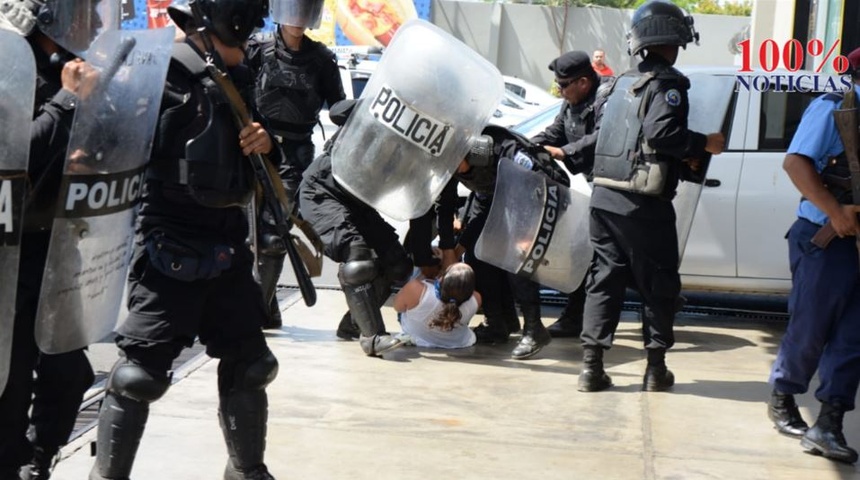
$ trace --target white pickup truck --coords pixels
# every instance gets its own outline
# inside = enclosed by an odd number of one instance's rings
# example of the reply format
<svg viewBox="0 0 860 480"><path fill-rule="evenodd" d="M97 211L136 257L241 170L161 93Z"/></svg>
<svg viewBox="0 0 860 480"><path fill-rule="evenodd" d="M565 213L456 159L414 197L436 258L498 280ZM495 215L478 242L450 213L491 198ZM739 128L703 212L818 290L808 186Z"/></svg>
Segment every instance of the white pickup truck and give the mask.
<svg viewBox="0 0 860 480"><path fill-rule="evenodd" d="M787 244L784 236L795 218L795 211L800 195L782 169L785 152L796 130L806 106L821 93L776 91L771 81L769 86L760 90L737 84L724 123L727 141L724 153L712 159L685 250L681 268L683 288L689 290L767 294L786 294L790 288ZM559 108L560 103L545 110L514 128L529 137L537 133L551 123ZM727 81L737 81L738 71L728 68L684 68L684 72L694 78L701 74L727 77ZM804 86L811 89L816 74L809 72L772 72L765 75L773 79L777 75L800 77ZM764 85L760 77L757 87Z"/></svg>

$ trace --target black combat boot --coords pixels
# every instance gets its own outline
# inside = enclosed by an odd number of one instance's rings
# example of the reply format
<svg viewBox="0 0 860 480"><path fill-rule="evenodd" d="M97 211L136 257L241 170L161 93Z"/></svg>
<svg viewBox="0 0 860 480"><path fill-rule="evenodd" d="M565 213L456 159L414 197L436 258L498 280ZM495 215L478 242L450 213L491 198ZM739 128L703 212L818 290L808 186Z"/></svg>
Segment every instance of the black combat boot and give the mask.
<svg viewBox="0 0 860 480"><path fill-rule="evenodd" d="M33 446L33 457L28 464L23 466L20 471L20 480L48 480L51 476L51 471L54 465L54 461L59 449L46 449L39 446Z"/></svg>
<svg viewBox="0 0 860 480"><path fill-rule="evenodd" d="M360 337L360 330L353 320L349 310L343 316L336 330L336 336L341 339L351 341Z"/></svg>
<svg viewBox="0 0 860 480"><path fill-rule="evenodd" d="M582 392L595 392L604 390L612 386L612 382L609 376L605 372L603 364L603 348L598 346L585 345L583 348L583 368L578 380L578 390Z"/></svg>
<svg viewBox="0 0 860 480"><path fill-rule="evenodd" d="M376 299L373 292L373 285L369 283L364 285L355 286L347 285L342 286L352 318L358 326L360 330L359 344L367 356L382 356L382 354L402 346L402 342L388 334L385 330L384 323L380 309L376 307Z"/></svg>
<svg viewBox="0 0 860 480"><path fill-rule="evenodd" d="M563 310L557 321L550 325L547 329L550 334L553 338L575 338L580 336L582 330L585 295L585 288L582 286L571 293Z"/></svg>
<svg viewBox="0 0 860 480"><path fill-rule="evenodd" d="M473 329L476 336L476 343L481 344L487 344L491 345L496 344L503 344L508 342L510 334L505 325L508 322L500 321L494 321L487 318L479 325ZM519 321L517 319L517 326L519 325Z"/></svg>
<svg viewBox="0 0 860 480"><path fill-rule="evenodd" d="M271 301L269 307L269 315L263 325L263 329L280 329L283 325L282 317L278 300L276 294L272 296Z"/></svg>
<svg viewBox="0 0 860 480"><path fill-rule="evenodd" d="M234 391L227 395L222 395L219 400L219 421L225 440L229 458L224 475L224 480L274 480L264 463L268 408L267 395L264 390L252 390L250 391Z"/></svg>
<svg viewBox="0 0 860 480"><path fill-rule="evenodd" d="M830 459L851 464L855 463L858 459L858 452L847 445L843 430L843 418L845 410L842 406L823 402L818 418L812 428L808 429L801 439L801 446L812 454L821 455Z"/></svg>
<svg viewBox="0 0 860 480"><path fill-rule="evenodd" d="M135 400L108 392L105 396L100 410L98 419L99 425L96 446L97 457L92 470L89 475L89 480L128 480L149 413L149 403Z"/></svg>
<svg viewBox="0 0 860 480"><path fill-rule="evenodd" d="M645 373L643 379L643 391L656 392L669 390L674 384L674 374L666 367L665 360L665 356L666 350L661 348L647 349L648 361Z"/></svg>
<svg viewBox="0 0 860 480"><path fill-rule="evenodd" d="M523 335L519 343L513 350L511 355L513 359L520 360L527 359L535 355L545 346L551 342L551 337L541 320L540 304L534 305L530 304L521 306L524 319Z"/></svg>
<svg viewBox="0 0 860 480"><path fill-rule="evenodd" d="M774 388L768 406L768 416L779 433L796 438L801 438L809 428L807 423L803 420L793 395L781 393Z"/></svg>

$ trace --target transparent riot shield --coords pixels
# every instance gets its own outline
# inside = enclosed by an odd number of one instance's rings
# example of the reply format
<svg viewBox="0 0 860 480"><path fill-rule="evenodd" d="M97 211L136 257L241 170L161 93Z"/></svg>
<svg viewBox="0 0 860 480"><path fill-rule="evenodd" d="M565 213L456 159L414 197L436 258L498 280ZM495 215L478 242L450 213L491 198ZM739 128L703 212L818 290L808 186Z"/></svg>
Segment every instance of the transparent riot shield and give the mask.
<svg viewBox="0 0 860 480"><path fill-rule="evenodd" d="M370 206L397 220L408 220L426 213L470 148L471 138L478 137L503 95L504 83L498 70L474 51L434 25L418 19L408 22L398 31L362 94L360 101L339 134L332 151L333 176L345 189Z"/></svg>
<svg viewBox="0 0 860 480"><path fill-rule="evenodd" d="M29 151L36 78L35 61L29 43L16 33L0 29L0 63L5 66L0 72L0 393L3 392L8 377L12 342L19 262L19 246L21 238L22 216Z"/></svg>
<svg viewBox="0 0 860 480"><path fill-rule="evenodd" d="M707 134L723 131L723 127L735 86L735 76L718 76L694 73L689 76L691 87L689 91L689 99L690 107L688 121L688 129L702 133ZM679 249L679 260L683 259L686 246L696 209L702 189L702 183L682 181L678 185L676 197L672 200L676 213L676 227L678 235ZM708 158L700 159L697 175L704 181L710 159L710 154Z"/></svg>
<svg viewBox="0 0 860 480"><path fill-rule="evenodd" d="M593 251L589 240L588 219L589 196L579 191L568 188L539 173L527 170L504 158L499 163L497 180L491 208L485 225L475 247L475 255L481 260L509 272L526 277L535 282L569 294L579 286L591 261Z"/></svg>
<svg viewBox="0 0 860 480"><path fill-rule="evenodd" d="M116 324L124 287L134 232L135 206L141 191L145 165L148 160L172 49L173 27L161 29L105 32L92 44L87 60L100 70L100 81L91 94L80 99L71 132L64 173L44 275L36 322L36 340L41 350L47 353L61 353L81 348L106 336Z"/></svg>

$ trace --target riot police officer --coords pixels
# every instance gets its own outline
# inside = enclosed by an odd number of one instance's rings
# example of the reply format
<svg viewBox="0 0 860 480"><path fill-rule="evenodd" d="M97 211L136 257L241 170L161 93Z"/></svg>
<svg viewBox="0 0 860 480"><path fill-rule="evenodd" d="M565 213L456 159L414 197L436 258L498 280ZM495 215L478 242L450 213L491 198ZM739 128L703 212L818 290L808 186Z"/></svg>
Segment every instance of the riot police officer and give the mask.
<svg viewBox="0 0 860 480"><path fill-rule="evenodd" d="M92 384L94 375L84 350L78 349L67 353L52 355L39 352L34 336L34 326L53 221L74 113L79 97L90 91L98 77L95 69L71 52L82 53L102 28L118 28L119 16L100 18L95 12L98 7L118 14L118 2L95 1L60 4L56 1L36 2L8 2L0 8L0 27L25 36L35 58L37 71L35 107L33 113L23 226L8 380L0 401L0 480L12 480L21 479L49 479L54 458L71 433L83 395ZM61 18L80 18L90 18L86 26L65 24ZM32 417L27 418L32 405ZM48 18L56 18L52 25Z"/></svg>
<svg viewBox="0 0 860 480"><path fill-rule="evenodd" d="M319 120L319 113L324 104L331 106L345 97L335 54L323 44L309 38L305 33L306 29L318 27L322 16L323 0L270 0L272 17L277 27L275 32L254 35L248 43L246 51L247 60L256 77L256 104L285 154L279 171L288 195L291 199L296 197L302 174L316 155L311 133ZM270 220L261 217L259 235L258 266L265 299L270 306L271 316L265 328L277 328L281 326L281 317L275 292L286 252L280 247L283 241L275 233Z"/></svg>
<svg viewBox="0 0 860 480"><path fill-rule="evenodd" d="M359 343L366 356L380 356L402 346L401 341L386 332L380 309L390 295L393 284L407 280L412 271L413 266L393 227L386 222L377 211L352 195L335 179L332 172L331 151L334 141L341 130L326 144L323 154L316 158L305 172L299 191L299 208L304 219L313 224L325 246L324 254L339 264L338 277L349 308L349 315L344 317L341 323L354 322L360 332ZM330 118L337 125L342 126L354 109L358 108L355 100L343 100L330 108Z"/></svg>
<svg viewBox="0 0 860 480"><path fill-rule="evenodd" d="M606 98L606 94L597 96L600 85L608 86L612 77L600 77L595 71L587 53L583 51L570 51L550 62L549 69L555 73L555 81L564 100L561 110L551 125L531 139L535 143L542 146L558 161L562 161L570 173L574 175L581 173L590 178L594 159L594 149L597 138L596 128L598 115ZM582 318L585 299L585 282L569 294L567 302L558 320L547 328L552 337L579 337L582 327ZM609 88L604 88L600 91L608 92Z"/></svg>
<svg viewBox="0 0 860 480"><path fill-rule="evenodd" d="M673 67L680 49L698 38L692 19L671 2L653 1L643 5L634 13L628 39L630 54L643 56L642 62L618 78L604 113L595 154L594 185L590 206L590 237L595 254L587 279L587 293L582 336L584 365L579 380L579 391L600 391L612 386L603 366L603 352L612 346L627 286L632 284L641 295L644 306L643 333L648 362L643 381L643 391L669 390L675 378L665 365L665 353L674 343L673 326L676 301L680 292L679 256L674 207L672 202L679 178L692 178L699 161L722 151L724 136L718 133L705 135L687 129L689 80ZM624 118L610 118L611 103L617 99L636 103L617 109ZM617 140L616 133L627 137L622 145ZM619 126L627 131L614 132Z"/></svg>
<svg viewBox="0 0 860 480"><path fill-rule="evenodd" d="M209 355L219 359L218 374L219 417L229 457L224 475L225 480L273 479L264 462L267 415L266 386L276 377L278 365L260 329L267 313L260 287L252 275L253 256L246 243L249 223L244 209L254 191L253 172L245 154L279 154L267 131L255 122L239 128L221 87L211 77L206 65L213 64L226 71L240 92L250 91L253 79L243 64L243 46L254 29L263 25L267 1L196 0L187 7L169 7L171 18L188 35L186 41L175 44L139 212L137 238L128 280L128 318L117 330L116 342L124 355L110 371L98 424L97 457L89 479L128 479L152 403L164 395L170 385L170 372L173 360L198 337Z"/></svg>

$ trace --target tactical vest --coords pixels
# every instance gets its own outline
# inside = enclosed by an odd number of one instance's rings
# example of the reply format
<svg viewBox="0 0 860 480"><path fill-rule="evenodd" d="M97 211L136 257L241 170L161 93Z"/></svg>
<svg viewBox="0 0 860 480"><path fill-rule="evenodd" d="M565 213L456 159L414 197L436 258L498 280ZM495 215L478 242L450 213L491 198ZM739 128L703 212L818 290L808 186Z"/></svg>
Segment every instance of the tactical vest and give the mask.
<svg viewBox="0 0 860 480"><path fill-rule="evenodd" d="M277 32L270 32L261 40L261 67L257 77L255 95L258 110L268 121L275 134L287 139L302 140L311 135L325 100L319 93L321 63L324 59L322 44L314 41L303 41L301 51L294 54L289 52Z"/></svg>
<svg viewBox="0 0 860 480"><path fill-rule="evenodd" d="M172 60L180 65L194 82L194 88L200 88L201 112L206 119L206 126L199 134L186 143L184 159L153 159L148 171L148 178L185 186L189 195L198 203L209 208L223 208L247 205L253 192L254 176L250 164L242 153L238 140L239 132L234 122L232 109L222 91L208 75L205 62L187 43L175 43ZM164 112L159 129L168 134L180 131L187 125L177 116Z"/></svg>
<svg viewBox="0 0 860 480"><path fill-rule="evenodd" d="M677 70L670 68L664 71L652 71L640 76L636 73L623 75L617 78L612 87L613 93L607 101L601 122L601 129L595 152L594 174L594 184L607 187L653 196L662 196L671 174L672 165L667 161L660 159L643 135L642 124L653 95L653 88L649 88L650 82L655 79L669 79L684 78Z"/></svg>
<svg viewBox="0 0 860 480"><path fill-rule="evenodd" d="M851 175L849 163L844 151L835 157L828 159L827 164L820 173L821 178L824 185L831 194L838 200L840 204L853 204L852 185ZM827 94L823 97L828 101L839 102L842 109L842 102L844 102L844 92L832 92ZM845 139L841 139L844 145L848 143Z"/></svg>

